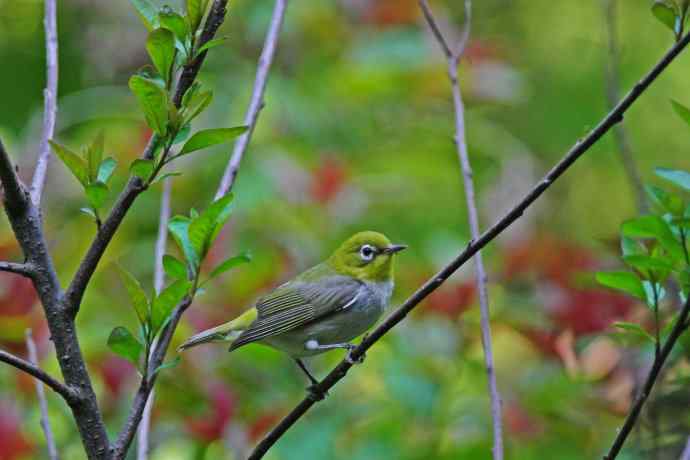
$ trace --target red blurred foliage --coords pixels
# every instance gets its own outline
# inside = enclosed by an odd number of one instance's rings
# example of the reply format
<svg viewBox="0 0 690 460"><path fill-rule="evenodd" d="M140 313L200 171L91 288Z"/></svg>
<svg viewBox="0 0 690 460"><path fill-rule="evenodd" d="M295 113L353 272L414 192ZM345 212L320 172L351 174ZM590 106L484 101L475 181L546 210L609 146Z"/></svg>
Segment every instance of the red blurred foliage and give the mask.
<svg viewBox="0 0 690 460"><path fill-rule="evenodd" d="M474 63L486 60L493 60L502 59L501 53L495 43L489 41L477 40L470 40L464 52L463 57Z"/></svg>
<svg viewBox="0 0 690 460"><path fill-rule="evenodd" d="M187 418L186 422L186 426L189 432L196 438L201 441L209 443L221 438L235 410L236 404L236 399L226 385L220 382L215 382L209 385L208 393L211 399L210 403L211 413L196 417Z"/></svg>
<svg viewBox="0 0 690 460"><path fill-rule="evenodd" d="M414 0L375 0L367 7L365 15L362 19L367 22L383 27L408 24L412 24L416 22L419 15L418 3Z"/></svg>
<svg viewBox="0 0 690 460"><path fill-rule="evenodd" d="M111 355L100 361L97 366L106 387L113 397L107 399L115 402L120 395L125 385L129 379L135 372L134 366L124 359Z"/></svg>
<svg viewBox="0 0 690 460"><path fill-rule="evenodd" d="M13 460L23 458L32 453L34 446L21 431L19 428L21 422L21 418L14 408L6 403L0 401L0 460ZM32 384L29 388L34 388Z"/></svg>
<svg viewBox="0 0 690 460"><path fill-rule="evenodd" d="M257 417L249 427L248 432L248 436L251 441L257 441L283 417L282 413L274 412L262 413L258 418Z"/></svg>
<svg viewBox="0 0 690 460"><path fill-rule="evenodd" d="M544 431L544 427L536 418L529 414L527 410L520 404L516 401L512 400L506 402L503 406L503 414L507 430L513 436L521 438L532 438L540 434Z"/></svg>
<svg viewBox="0 0 690 460"><path fill-rule="evenodd" d="M471 307L475 300L477 292L476 284L474 280L462 282L451 284L445 284L431 294L427 299L425 303L427 310L452 318L456 318Z"/></svg>
<svg viewBox="0 0 690 460"><path fill-rule="evenodd" d="M316 201L320 203L327 203L336 197L346 183L348 176L345 166L339 161L332 157L325 157L321 163L313 172L310 190L311 197Z"/></svg>
<svg viewBox="0 0 690 460"><path fill-rule="evenodd" d="M576 336L584 335L605 330L616 320L620 320L628 314L635 303L629 298L603 289L595 289L579 290L572 288L567 290L561 301L552 307L549 312L550 316L559 329L571 328Z"/></svg>

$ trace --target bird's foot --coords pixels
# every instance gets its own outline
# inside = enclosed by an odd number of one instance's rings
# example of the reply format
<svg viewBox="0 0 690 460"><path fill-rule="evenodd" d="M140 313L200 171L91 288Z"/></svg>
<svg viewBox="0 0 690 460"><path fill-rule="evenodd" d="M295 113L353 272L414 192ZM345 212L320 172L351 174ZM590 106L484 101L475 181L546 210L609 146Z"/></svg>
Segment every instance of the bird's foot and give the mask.
<svg viewBox="0 0 690 460"><path fill-rule="evenodd" d="M363 363L366 356L367 355L363 354L358 358L356 359L352 357L353 350L357 347L353 344L350 344L347 348L347 355L346 353L345 361L352 365L358 364L362 364Z"/></svg>
<svg viewBox="0 0 690 460"><path fill-rule="evenodd" d="M324 400L327 395L328 397L328 392L321 390L318 386L318 382L307 387L308 396L314 401L320 401Z"/></svg>

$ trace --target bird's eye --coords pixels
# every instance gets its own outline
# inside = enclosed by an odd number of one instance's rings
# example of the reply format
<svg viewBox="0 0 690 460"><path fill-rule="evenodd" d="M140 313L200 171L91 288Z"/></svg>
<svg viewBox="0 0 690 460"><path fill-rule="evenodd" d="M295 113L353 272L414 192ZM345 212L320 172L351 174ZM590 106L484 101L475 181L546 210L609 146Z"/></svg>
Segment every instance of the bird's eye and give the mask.
<svg viewBox="0 0 690 460"><path fill-rule="evenodd" d="M361 258L365 261L371 261L373 258L376 252L375 248L370 245L363 245L360 250L360 254Z"/></svg>

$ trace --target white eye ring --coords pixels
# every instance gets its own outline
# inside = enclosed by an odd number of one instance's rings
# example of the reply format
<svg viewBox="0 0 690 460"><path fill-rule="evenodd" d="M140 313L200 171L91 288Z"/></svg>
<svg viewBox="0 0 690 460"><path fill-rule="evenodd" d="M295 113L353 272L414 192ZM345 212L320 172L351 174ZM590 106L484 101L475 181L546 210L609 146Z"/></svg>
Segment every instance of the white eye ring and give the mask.
<svg viewBox="0 0 690 460"><path fill-rule="evenodd" d="M371 246L372 245L364 244L360 249L360 255L361 259L368 262L372 260L377 252L375 247Z"/></svg>

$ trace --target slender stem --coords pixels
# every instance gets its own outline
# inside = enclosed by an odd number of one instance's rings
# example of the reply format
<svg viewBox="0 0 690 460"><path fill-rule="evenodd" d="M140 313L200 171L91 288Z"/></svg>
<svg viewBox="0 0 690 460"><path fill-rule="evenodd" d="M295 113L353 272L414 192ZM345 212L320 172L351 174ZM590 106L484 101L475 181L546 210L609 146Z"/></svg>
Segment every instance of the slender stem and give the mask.
<svg viewBox="0 0 690 460"><path fill-rule="evenodd" d="M44 91L44 103L43 128L39 148L39 153L30 190L32 202L39 208L43 188L45 181L50 153L50 146L48 142L53 137L57 112L58 76L58 49L57 26L57 11L56 0L45 0L44 22L46 54L46 87Z"/></svg>
<svg viewBox="0 0 690 460"><path fill-rule="evenodd" d="M621 121L625 112L690 43L690 34L686 34L683 39L676 43L660 60L596 126L587 136L577 142L567 153L532 189L529 193L497 222L477 239L473 241L453 260L422 286L363 340L350 354L350 361L344 359L328 374L322 382L314 387L314 391L323 395L345 376L352 366L351 361L356 361L363 356L370 347L401 321L423 300L478 252L516 221L544 192L605 134L614 126ZM256 447L248 459L253 460L260 459L319 399L310 394L289 413L279 423Z"/></svg>
<svg viewBox="0 0 690 460"><path fill-rule="evenodd" d="M604 456L604 460L612 460L616 458L624 444L628 436L634 427L644 405L650 394L657 380L666 361L678 339L687 329L686 322L690 313L690 298L685 303L668 337L662 347L659 355L655 356L652 366L647 376L641 392L637 397L627 416L623 425L618 431L615 439L608 453Z"/></svg>
<svg viewBox="0 0 690 460"><path fill-rule="evenodd" d="M57 450L48 415L48 410L46 398L42 382L38 378L35 382L36 391L41 415L41 422L40 422L46 441L49 460L58 460L59 456ZM36 366L38 366L38 361L36 347L35 343L33 339L31 329L27 329L25 333L25 338L30 362Z"/></svg>
<svg viewBox="0 0 690 460"><path fill-rule="evenodd" d="M158 233L155 250L154 288L157 294L162 290L164 283L164 277L163 258L166 249L167 235L167 227L170 215L171 178L164 179L161 200ZM150 449L149 438L151 414L155 396L155 390L152 389L145 406L140 425L138 429L137 446L137 460L146 460ZM146 367L148 370L149 353L146 353L147 361Z"/></svg>
<svg viewBox="0 0 690 460"><path fill-rule="evenodd" d="M469 38L471 23L471 0L465 0L465 21L463 39L456 53L447 54L450 50L442 33L426 0L420 0L419 4L423 12L424 16L446 57L455 113L455 142L462 175L471 234L472 239L478 239L480 235L479 220L476 202L472 168L469 158L466 136L463 99L458 77L458 64ZM492 453L495 460L503 460L503 445L501 399L497 383L493 357L491 334L489 300L487 285L487 277L481 252L479 250L474 257L480 308L480 318L481 338L487 375L487 381L491 404L491 414L493 425L493 444Z"/></svg>
<svg viewBox="0 0 690 460"><path fill-rule="evenodd" d="M609 108L613 108L620 98L619 53L617 23L617 0L603 0L603 4L606 21L606 26L608 38L608 56L606 76L607 86L607 100ZM634 193L639 213L645 213L648 207L643 183L633 157L631 143L625 124L621 121L613 130L614 137L628 181Z"/></svg>
<svg viewBox="0 0 690 460"><path fill-rule="evenodd" d="M35 272L34 268L31 264L23 263L16 263L12 262L0 261L0 271L4 271L19 274L29 278L31 278Z"/></svg>
<svg viewBox="0 0 690 460"><path fill-rule="evenodd" d="M0 350L0 361L4 362L17 368L29 374L44 383L54 391L63 397L68 403L72 404L76 401L77 397L75 392L64 384L48 374L39 368L31 362L25 360L3 350Z"/></svg>
<svg viewBox="0 0 690 460"><path fill-rule="evenodd" d="M232 154L216 193L215 200L229 193L233 186L244 154L250 141L261 110L264 106L264 94L267 80L275 52L281 28L284 21L287 0L276 0L270 24L259 60L250 103L245 116L244 122L248 127L247 131L239 137L235 142Z"/></svg>

